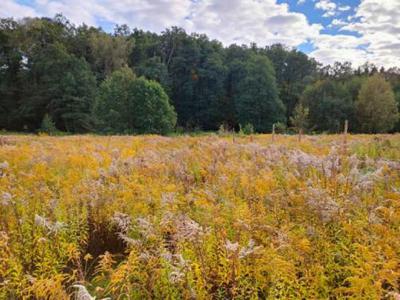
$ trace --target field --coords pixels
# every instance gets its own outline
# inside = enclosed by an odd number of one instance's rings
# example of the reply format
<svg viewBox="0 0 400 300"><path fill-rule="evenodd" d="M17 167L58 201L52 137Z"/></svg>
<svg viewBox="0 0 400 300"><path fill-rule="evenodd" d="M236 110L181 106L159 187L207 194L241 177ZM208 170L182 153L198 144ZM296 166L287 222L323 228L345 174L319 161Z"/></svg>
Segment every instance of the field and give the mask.
<svg viewBox="0 0 400 300"><path fill-rule="evenodd" d="M97 299L109 297L113 299L400 299L400 135L348 135L346 144L343 135L306 136L300 141L294 136L255 135L243 136L162 137L158 136L124 137L73 136L61 137L33 136L5 136L0 141L0 299L90 299L89 294Z"/></svg>

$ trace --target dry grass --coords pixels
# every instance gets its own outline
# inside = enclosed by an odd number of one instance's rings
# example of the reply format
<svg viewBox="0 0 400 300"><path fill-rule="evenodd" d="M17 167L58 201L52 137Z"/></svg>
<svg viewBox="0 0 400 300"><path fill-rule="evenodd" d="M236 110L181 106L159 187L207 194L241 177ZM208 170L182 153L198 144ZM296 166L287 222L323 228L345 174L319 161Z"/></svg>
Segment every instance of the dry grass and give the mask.
<svg viewBox="0 0 400 300"><path fill-rule="evenodd" d="M348 136L346 150L341 136L304 136L301 142L294 136L275 136L272 144L270 135L257 135L250 137L215 136L170 138L155 136L129 137L108 137L84 136L62 137L10 136L0 142L0 299L63 299L88 297L120 299L398 299L400 284L400 135Z"/></svg>

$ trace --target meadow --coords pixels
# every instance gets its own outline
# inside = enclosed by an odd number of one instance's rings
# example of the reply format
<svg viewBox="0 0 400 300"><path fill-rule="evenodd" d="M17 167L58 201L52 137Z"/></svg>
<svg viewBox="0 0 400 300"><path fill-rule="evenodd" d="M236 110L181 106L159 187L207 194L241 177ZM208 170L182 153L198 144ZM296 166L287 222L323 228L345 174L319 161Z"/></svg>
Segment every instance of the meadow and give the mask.
<svg viewBox="0 0 400 300"><path fill-rule="evenodd" d="M275 135L174 137L148 136L70 136L60 137L38 136L3 136L0 141L0 299L168 299L400 299L400 134L394 135L349 135L345 141L342 135L304 136L300 142L296 136Z"/></svg>

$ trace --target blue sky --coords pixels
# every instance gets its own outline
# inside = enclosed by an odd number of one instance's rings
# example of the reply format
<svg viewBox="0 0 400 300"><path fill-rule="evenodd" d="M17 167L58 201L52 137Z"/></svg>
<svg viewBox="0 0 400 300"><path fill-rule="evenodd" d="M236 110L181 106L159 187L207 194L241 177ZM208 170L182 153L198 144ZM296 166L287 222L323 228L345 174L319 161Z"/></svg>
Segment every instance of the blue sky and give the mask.
<svg viewBox="0 0 400 300"><path fill-rule="evenodd" d="M199 32L221 41L226 45L233 43L244 44L255 42L260 46L268 45L279 42L298 49L326 64L336 61L350 61L356 66L369 61L388 67L399 66L400 48L400 0L117 0L0 0L0 17L13 17L17 19L27 16L53 16L60 12L76 24L86 24L103 27L105 31L112 31L115 24L127 24L131 27L160 32L167 27L178 26L185 28L189 32Z"/></svg>

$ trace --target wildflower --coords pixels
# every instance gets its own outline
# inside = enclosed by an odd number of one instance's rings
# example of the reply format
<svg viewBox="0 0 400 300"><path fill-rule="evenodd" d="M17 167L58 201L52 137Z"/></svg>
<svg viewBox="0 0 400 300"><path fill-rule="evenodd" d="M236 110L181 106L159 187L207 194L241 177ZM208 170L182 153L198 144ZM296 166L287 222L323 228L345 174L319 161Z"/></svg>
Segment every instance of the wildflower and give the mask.
<svg viewBox="0 0 400 300"><path fill-rule="evenodd" d="M170 213L164 215L161 225L168 226L166 225L170 224L175 228L175 232L172 240L181 241L187 241L194 242L200 237L204 235L209 231L186 215L177 216Z"/></svg>
<svg viewBox="0 0 400 300"><path fill-rule="evenodd" d="M0 170L5 170L9 168L9 163L7 161L3 161L5 162L0 163Z"/></svg>
<svg viewBox="0 0 400 300"><path fill-rule="evenodd" d="M7 242L9 239L9 238L6 232L2 231L0 231L0 239L1 241L5 241L7 244Z"/></svg>
<svg viewBox="0 0 400 300"><path fill-rule="evenodd" d="M328 156L321 162L322 166L322 169L326 177L332 177L332 175L337 173L339 171L340 165L340 160L339 156L335 147L333 147L330 152Z"/></svg>
<svg viewBox="0 0 400 300"><path fill-rule="evenodd" d="M9 167L9 166L8 162L4 161L5 162L0 163L0 175L5 174L5 172Z"/></svg>
<svg viewBox="0 0 400 300"><path fill-rule="evenodd" d="M225 244L225 247L227 251L231 252L235 252L237 251L239 247L239 243L238 242L232 243L231 241L227 240Z"/></svg>
<svg viewBox="0 0 400 300"><path fill-rule="evenodd" d="M183 281L185 276L185 271L187 267L187 262L183 257L181 254L176 254L172 255L170 252L166 252L161 255L171 266L171 271L169 274L169 281L174 284L178 283Z"/></svg>
<svg viewBox="0 0 400 300"><path fill-rule="evenodd" d="M173 258L172 254L168 251L167 252L163 252L161 255L162 258L169 262L172 262L172 258Z"/></svg>
<svg viewBox="0 0 400 300"><path fill-rule="evenodd" d="M129 215L123 213L117 212L116 212L112 218L112 220L117 226L120 232L125 233L129 231L131 224L131 219Z"/></svg>
<svg viewBox="0 0 400 300"><path fill-rule="evenodd" d="M27 274L26 277L29 283L33 284L36 280L36 278L29 274Z"/></svg>
<svg viewBox="0 0 400 300"><path fill-rule="evenodd" d="M12 195L11 194L7 192L3 192L1 196L1 202L0 202L3 206L7 206L11 203L12 197Z"/></svg>
<svg viewBox="0 0 400 300"><path fill-rule="evenodd" d="M75 285L73 285L73 287L78 289L78 290L75 295L75 299L78 300L95 300L95 297L92 297L88 291L85 286L77 284Z"/></svg>
<svg viewBox="0 0 400 300"><path fill-rule="evenodd" d="M311 155L308 154L299 150L297 150L289 153L289 162L292 164L296 165L298 169L302 172L304 172L307 168L312 167L320 168L320 160L318 157Z"/></svg>
<svg viewBox="0 0 400 300"><path fill-rule="evenodd" d="M171 192L169 193L162 193L161 197L161 201L162 205L168 205L173 204L173 203L175 199L175 193Z"/></svg>
<svg viewBox="0 0 400 300"><path fill-rule="evenodd" d="M148 261L151 257L152 256L148 253L150 252L145 251L141 253L140 252L139 259L139 260L144 261Z"/></svg>
<svg viewBox="0 0 400 300"><path fill-rule="evenodd" d="M139 245L142 243L139 240L128 237L127 235L120 232L118 233L118 237L128 245L133 246Z"/></svg>
<svg viewBox="0 0 400 300"><path fill-rule="evenodd" d="M248 224L244 221L240 219L238 219L236 223L237 225L246 230L251 230L251 228L249 224Z"/></svg>
<svg viewBox="0 0 400 300"><path fill-rule="evenodd" d="M35 224L38 226L42 227L46 227L48 226L48 222L44 217L37 215L35 215Z"/></svg>
<svg viewBox="0 0 400 300"><path fill-rule="evenodd" d="M44 243L48 241L46 238L42 237L41 236L38 240L38 243Z"/></svg>
<svg viewBox="0 0 400 300"><path fill-rule="evenodd" d="M182 272L174 268L174 271L170 272L169 276L169 280L171 283L175 283L175 284L180 282L183 281L185 274Z"/></svg>
<svg viewBox="0 0 400 300"><path fill-rule="evenodd" d="M119 170L118 166L114 163L112 163L109 168L108 171L108 175L112 177L114 177L118 176L119 172Z"/></svg>
<svg viewBox="0 0 400 300"><path fill-rule="evenodd" d="M382 221L381 220L373 210L372 212L370 212L368 216L368 220L370 224L381 224Z"/></svg>
<svg viewBox="0 0 400 300"><path fill-rule="evenodd" d="M310 208L317 212L320 216L323 222L328 222L332 220L335 214L337 214L339 210L339 206L334 199L331 198L325 190L310 187L307 192L306 197L306 202Z"/></svg>
<svg viewBox="0 0 400 300"><path fill-rule="evenodd" d="M139 217L139 218L136 219L137 224L136 226L139 231L144 237L148 238L154 235L154 229L153 225L148 219Z"/></svg>
<svg viewBox="0 0 400 300"><path fill-rule="evenodd" d="M390 292L389 291L388 296L392 296L394 300L400 300L400 293L394 292Z"/></svg>
<svg viewBox="0 0 400 300"><path fill-rule="evenodd" d="M348 158L348 162L351 167L353 168L357 168L360 162L360 161L357 156L358 155L354 154L352 155Z"/></svg>
<svg viewBox="0 0 400 300"><path fill-rule="evenodd" d="M56 233L62 229L65 225L64 223L60 222L56 221L58 222L53 223L49 221L45 218L41 216L36 214L35 217L35 224L40 227L42 227L46 229L51 233Z"/></svg>
<svg viewBox="0 0 400 300"><path fill-rule="evenodd" d="M278 249L287 247L289 243L289 240L288 235L284 232L279 230L277 233L277 239Z"/></svg>
<svg viewBox="0 0 400 300"><path fill-rule="evenodd" d="M65 225L63 222L56 221L52 226L52 228L51 228L53 232L57 232L61 230Z"/></svg>
<svg viewBox="0 0 400 300"><path fill-rule="evenodd" d="M179 218L178 219L176 223L177 233L177 239L180 240L185 240L192 241L196 240L199 236L203 235L205 232L202 226L201 226L196 222L188 217L184 215Z"/></svg>
<svg viewBox="0 0 400 300"><path fill-rule="evenodd" d="M343 184L345 184L346 183L348 179L347 178L344 174L341 173L337 178L338 183Z"/></svg>
<svg viewBox="0 0 400 300"><path fill-rule="evenodd" d="M256 246L255 248L255 244L254 240L251 239L246 247L242 247L239 253L239 258L245 258L245 257L250 255L254 253L262 248L262 246Z"/></svg>

